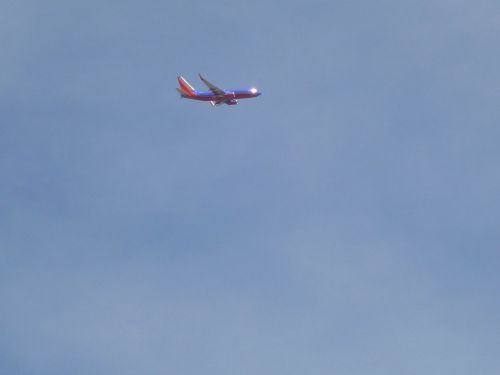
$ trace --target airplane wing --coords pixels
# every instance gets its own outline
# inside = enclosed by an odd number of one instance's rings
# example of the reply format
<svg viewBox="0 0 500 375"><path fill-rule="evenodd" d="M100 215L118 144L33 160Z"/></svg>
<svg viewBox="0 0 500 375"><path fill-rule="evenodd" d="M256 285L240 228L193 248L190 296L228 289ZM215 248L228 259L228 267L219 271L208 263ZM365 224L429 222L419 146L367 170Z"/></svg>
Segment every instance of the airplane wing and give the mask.
<svg viewBox="0 0 500 375"><path fill-rule="evenodd" d="M202 77L200 73L199 76L200 78L214 94L218 96L224 96L225 94L224 90L221 89L212 84Z"/></svg>

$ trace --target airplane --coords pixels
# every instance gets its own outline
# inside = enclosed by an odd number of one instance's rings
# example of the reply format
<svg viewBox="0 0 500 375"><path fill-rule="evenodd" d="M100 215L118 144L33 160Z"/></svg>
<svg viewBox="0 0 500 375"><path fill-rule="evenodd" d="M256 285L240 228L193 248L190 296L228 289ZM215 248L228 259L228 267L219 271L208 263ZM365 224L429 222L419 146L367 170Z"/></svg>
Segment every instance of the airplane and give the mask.
<svg viewBox="0 0 500 375"><path fill-rule="evenodd" d="M219 88L209 82L199 74L199 76L203 83L208 87L210 91L197 91L181 76L177 77L180 87L175 89L178 91L182 98L201 101L209 101L214 106L223 104L232 105L238 104L238 99L254 98L262 94L255 88L238 89L224 90Z"/></svg>

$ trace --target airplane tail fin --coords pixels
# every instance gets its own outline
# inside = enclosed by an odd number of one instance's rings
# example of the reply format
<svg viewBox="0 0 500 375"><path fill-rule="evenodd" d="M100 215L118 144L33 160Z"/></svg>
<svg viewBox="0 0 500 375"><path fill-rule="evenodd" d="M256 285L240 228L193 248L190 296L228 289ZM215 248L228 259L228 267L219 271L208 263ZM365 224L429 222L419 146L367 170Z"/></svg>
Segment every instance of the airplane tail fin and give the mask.
<svg viewBox="0 0 500 375"><path fill-rule="evenodd" d="M181 95L182 96L194 96L195 94L195 90L182 76L178 76L177 78L179 83L180 88L177 89L177 90Z"/></svg>

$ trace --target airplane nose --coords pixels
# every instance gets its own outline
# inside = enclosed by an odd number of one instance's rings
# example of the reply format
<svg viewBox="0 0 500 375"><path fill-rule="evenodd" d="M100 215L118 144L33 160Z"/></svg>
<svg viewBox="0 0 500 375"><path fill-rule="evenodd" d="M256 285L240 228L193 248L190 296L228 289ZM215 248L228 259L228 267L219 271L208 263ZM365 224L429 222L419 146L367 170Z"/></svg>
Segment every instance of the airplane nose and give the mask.
<svg viewBox="0 0 500 375"><path fill-rule="evenodd" d="M249 90L250 92L250 93L254 95L254 97L261 95L260 91L259 91L254 87L253 87Z"/></svg>

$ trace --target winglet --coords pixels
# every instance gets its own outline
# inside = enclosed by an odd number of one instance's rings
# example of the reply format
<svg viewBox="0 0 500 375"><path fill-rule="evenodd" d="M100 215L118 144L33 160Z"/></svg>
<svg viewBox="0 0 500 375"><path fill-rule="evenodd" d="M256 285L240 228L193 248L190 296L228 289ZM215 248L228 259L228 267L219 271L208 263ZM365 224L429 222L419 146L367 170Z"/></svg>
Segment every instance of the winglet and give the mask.
<svg viewBox="0 0 500 375"><path fill-rule="evenodd" d="M207 82L205 78L200 74L202 73L197 73L199 74L199 78L205 83Z"/></svg>

